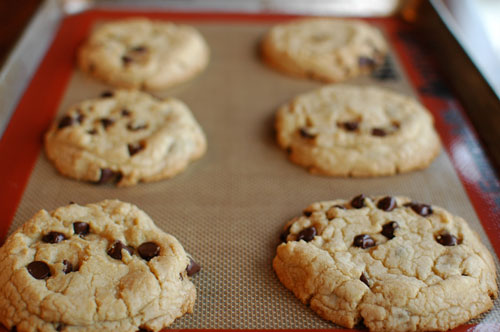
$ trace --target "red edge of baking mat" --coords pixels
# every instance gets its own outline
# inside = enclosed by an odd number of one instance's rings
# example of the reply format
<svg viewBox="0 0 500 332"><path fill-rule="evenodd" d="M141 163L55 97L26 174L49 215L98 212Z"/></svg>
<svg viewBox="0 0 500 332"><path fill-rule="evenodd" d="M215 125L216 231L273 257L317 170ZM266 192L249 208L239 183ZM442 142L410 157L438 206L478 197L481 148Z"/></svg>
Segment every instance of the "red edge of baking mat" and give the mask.
<svg viewBox="0 0 500 332"><path fill-rule="evenodd" d="M42 147L42 137L54 117L75 65L75 50L87 35L94 21L98 19L114 19L138 15L159 19L225 22L223 21L267 22L280 21L299 17L290 15L270 14L201 13L161 12L141 12L93 10L64 19L52 44L16 109L4 134L0 141L0 153L3 161L0 165L0 210L3 214L0 224L0 243L3 243L34 166ZM480 145L476 134L463 110L436 73L435 66L413 36L411 28L396 18L368 19L383 26L422 102L433 113L439 134L446 150L460 178L498 257L500 257L500 213L500 185L498 179ZM481 324L481 331L487 332L500 331L499 324ZM471 332L477 329L472 325L465 325L452 330L456 332ZM327 331L343 331L343 329L330 329Z"/></svg>

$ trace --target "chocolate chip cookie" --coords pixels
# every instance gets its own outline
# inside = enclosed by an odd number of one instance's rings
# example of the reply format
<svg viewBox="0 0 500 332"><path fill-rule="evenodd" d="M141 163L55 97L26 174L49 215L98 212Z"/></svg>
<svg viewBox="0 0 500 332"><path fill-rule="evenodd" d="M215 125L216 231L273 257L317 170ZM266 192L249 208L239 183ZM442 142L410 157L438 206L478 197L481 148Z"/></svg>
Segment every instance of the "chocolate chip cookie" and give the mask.
<svg viewBox="0 0 500 332"><path fill-rule="evenodd" d="M370 72L383 62L388 49L387 45L380 31L365 22L354 20L344 20L325 18L310 18L296 20L275 26L266 35L262 43L262 52L265 61L273 67L287 74L315 79L328 82L336 82Z"/></svg>
<svg viewBox="0 0 500 332"><path fill-rule="evenodd" d="M148 215L133 205L115 200L108 200L84 206L73 204L49 212L42 210L11 235L0 249L0 319L2 324L12 331L63 331L67 332L122 331L159 331L184 314L192 312L196 296L196 289L189 277L199 270L199 266L187 254L177 240L157 227Z"/></svg>
<svg viewBox="0 0 500 332"><path fill-rule="evenodd" d="M98 183L115 182L120 186L130 186L142 181L146 182L169 178L184 170L191 161L200 158L206 150L206 140L202 130L186 105L180 101L172 98L160 99L136 90L118 90L103 93L101 97L81 102L71 107L66 114L55 121L45 136L45 150L48 157L62 174L77 179Z"/></svg>
<svg viewBox="0 0 500 332"><path fill-rule="evenodd" d="M294 162L307 168L310 172L334 176L347 176L360 177L390 175L427 167L439 153L441 144L433 125L433 119L430 113L413 98L380 88L338 84L326 86L314 91L300 95L278 110L275 123L279 145L287 151L290 159Z"/></svg>
<svg viewBox="0 0 500 332"><path fill-rule="evenodd" d="M199 32L191 26L180 25L165 21L149 20L145 18L134 18L109 22L95 29L79 50L78 57L78 63L81 70L88 74L116 87L133 88L141 88L149 90L159 90L188 80L206 67L209 57L209 51L205 41Z"/></svg>
<svg viewBox="0 0 500 332"><path fill-rule="evenodd" d="M370 197L360 195L350 200L337 200L314 203L305 209L302 216L292 219L286 226L273 263L274 270L282 283L323 318L348 328L362 323L372 331L444 331L464 323L491 308L498 294L495 266L491 255L464 220L439 207L415 202L405 197Z"/></svg>

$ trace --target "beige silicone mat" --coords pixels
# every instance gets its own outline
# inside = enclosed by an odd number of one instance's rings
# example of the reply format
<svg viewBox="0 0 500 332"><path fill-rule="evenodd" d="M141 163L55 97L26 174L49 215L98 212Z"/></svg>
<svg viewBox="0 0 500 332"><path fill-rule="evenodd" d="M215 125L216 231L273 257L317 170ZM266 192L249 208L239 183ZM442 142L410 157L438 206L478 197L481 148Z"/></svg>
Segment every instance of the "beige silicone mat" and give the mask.
<svg viewBox="0 0 500 332"><path fill-rule="evenodd" d="M198 291L195 313L176 320L173 328L333 328L332 324L318 317L279 283L272 270L271 263L282 227L286 221L297 215L312 202L340 198L350 198L361 193L370 194L406 195L418 201L432 203L446 208L453 213L464 217L491 248L461 183L444 151L427 170L391 177L368 179L339 179L310 175L302 168L290 163L274 141L273 119L276 108L297 94L319 87L319 83L287 77L269 68L258 60L258 42L269 26L262 24L245 24L236 22L194 24L206 38L211 49L211 59L208 69L192 82L158 95L178 97L187 103L204 129L208 139L208 151L204 157L190 166L185 172L170 180L127 188L116 188L111 185L100 186L79 182L60 176L41 152L11 228L16 228L42 208L50 210L73 201L83 204L109 198L116 198L136 204L145 211L166 231L174 235L202 266L202 272L193 279ZM83 99L95 97L108 88L75 71L59 108L59 114L72 104ZM383 85L410 95L414 93L399 65L394 54L392 60L400 78ZM500 313L498 301L494 309L481 320L499 322ZM381 85L380 81L366 77L352 82Z"/></svg>

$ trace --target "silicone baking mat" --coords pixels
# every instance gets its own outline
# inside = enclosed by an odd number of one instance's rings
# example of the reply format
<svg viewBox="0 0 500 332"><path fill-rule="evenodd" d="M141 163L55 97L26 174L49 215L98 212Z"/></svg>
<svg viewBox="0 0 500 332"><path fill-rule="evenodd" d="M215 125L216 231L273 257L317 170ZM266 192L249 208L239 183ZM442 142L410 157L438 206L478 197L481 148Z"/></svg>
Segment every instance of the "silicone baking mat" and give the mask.
<svg viewBox="0 0 500 332"><path fill-rule="evenodd" d="M369 195L406 195L418 201L439 205L466 219L493 253L500 253L498 182L458 104L435 72L431 63L414 38L411 29L396 19L374 19L370 21L383 31L393 49L384 66L372 75L353 80L347 83L380 85L419 98L433 113L444 147L443 151L428 169L396 176L368 179L334 178L312 175L287 160L285 152L279 149L274 139L273 122L276 109L296 95L320 87L321 83L286 76L264 65L259 59L259 41L271 25L293 18L288 16L220 14L124 12L94 10L64 19L54 41L19 105L0 143L1 164L0 168L2 227L3 237L43 208L49 210L73 201L82 204L113 198L133 203L148 213L162 229L174 235L202 266L202 271L192 279L197 286L198 296L194 312L177 320L171 327L182 329L333 329L334 325L320 318L280 284L271 267L280 232L286 221L297 215L312 202L340 198L350 198L361 193ZM74 103L86 98L93 98L110 88L80 73L75 67L75 53L78 46L96 24L129 16L145 16L192 24L203 34L212 50L209 67L191 82L155 95L177 97L186 102L205 131L208 139L208 151L202 159L191 164L185 172L169 180L126 188L77 182L59 175L45 157L42 147L42 137L50 122ZM480 329L500 327L500 305L497 301L494 309L471 323ZM455 329L465 332L471 325Z"/></svg>

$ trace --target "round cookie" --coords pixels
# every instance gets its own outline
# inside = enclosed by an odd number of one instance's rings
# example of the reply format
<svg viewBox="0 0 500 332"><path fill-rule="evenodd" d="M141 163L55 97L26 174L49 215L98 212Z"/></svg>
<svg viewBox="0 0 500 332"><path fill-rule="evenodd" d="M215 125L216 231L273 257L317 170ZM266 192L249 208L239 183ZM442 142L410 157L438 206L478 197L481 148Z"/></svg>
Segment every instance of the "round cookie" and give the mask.
<svg viewBox="0 0 500 332"><path fill-rule="evenodd" d="M107 83L117 87L132 88L140 88L150 90L160 90L190 79L207 66L209 55L209 51L205 41L199 32L192 27L164 21L154 21L143 18L135 18L109 22L95 29L90 36L80 48L78 54L78 64L81 70Z"/></svg>
<svg viewBox="0 0 500 332"><path fill-rule="evenodd" d="M273 262L274 269L280 281L300 299L322 317L335 323L350 328L361 322L372 331L444 331L464 323L491 308L498 293L495 268L492 256L464 220L439 207L416 203L405 197L377 197L371 198L361 195L349 200L337 200L314 203L304 210L303 216L292 219L285 228Z"/></svg>
<svg viewBox="0 0 500 332"><path fill-rule="evenodd" d="M49 212L42 210L11 235L0 249L0 322L12 331L24 332L39 331L89 332L98 331L159 331L184 314L192 312L196 296L196 288L188 278L200 268L186 253L177 240L157 227L148 215L133 205L115 200L107 200L84 206L73 204Z"/></svg>
<svg viewBox="0 0 500 332"><path fill-rule="evenodd" d="M353 20L344 20L324 18L310 18L297 20L274 26L266 35L262 43L263 59L273 67L285 73L296 76L310 78L328 82L336 82L370 72L380 64L382 64L388 49L387 45L380 31L365 22Z"/></svg>
<svg viewBox="0 0 500 332"><path fill-rule="evenodd" d="M375 87L354 86L337 84L323 87L319 89L299 96L278 110L275 123L279 145L287 151L292 161L307 168L310 172L334 176L347 176L360 177L390 175L427 167L440 151L440 142L433 126L433 119L430 113L412 98L387 90Z"/></svg>
<svg viewBox="0 0 500 332"><path fill-rule="evenodd" d="M72 178L100 183L115 181L121 186L130 186L140 181L149 182L171 177L184 170L189 162L202 156L206 149L206 139L200 127L185 104L178 100L171 98L161 100L150 95L136 90L118 90L113 92L105 92L100 98L83 101L71 107L63 117L54 122L45 136L45 148L47 156L61 173Z"/></svg>

